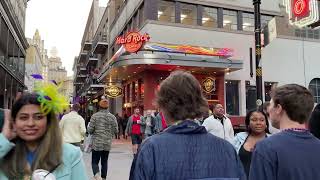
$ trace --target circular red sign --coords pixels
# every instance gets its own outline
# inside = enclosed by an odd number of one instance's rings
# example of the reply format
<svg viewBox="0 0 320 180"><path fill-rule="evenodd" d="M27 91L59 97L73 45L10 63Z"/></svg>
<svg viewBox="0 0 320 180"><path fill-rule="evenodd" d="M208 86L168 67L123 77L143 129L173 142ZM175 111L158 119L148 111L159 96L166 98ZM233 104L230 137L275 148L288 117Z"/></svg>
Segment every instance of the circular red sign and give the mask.
<svg viewBox="0 0 320 180"><path fill-rule="evenodd" d="M143 42L142 37L139 33L135 32L131 32L129 33L128 33L126 37L127 41L124 45L125 48L127 52L134 53L138 51L142 46L144 41Z"/></svg>
<svg viewBox="0 0 320 180"><path fill-rule="evenodd" d="M309 1L307 0L297 0L295 1L294 2L293 7L293 11L294 15L298 17L305 16L306 16L307 12L308 14L309 8L309 4L308 6Z"/></svg>

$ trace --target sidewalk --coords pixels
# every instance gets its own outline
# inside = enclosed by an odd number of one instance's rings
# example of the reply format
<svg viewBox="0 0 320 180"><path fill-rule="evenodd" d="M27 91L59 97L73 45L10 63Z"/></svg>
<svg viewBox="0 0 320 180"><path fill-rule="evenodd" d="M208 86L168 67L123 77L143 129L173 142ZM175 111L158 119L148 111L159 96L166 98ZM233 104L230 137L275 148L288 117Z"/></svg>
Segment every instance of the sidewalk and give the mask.
<svg viewBox="0 0 320 180"><path fill-rule="evenodd" d="M108 175L107 179L110 180L126 180L129 178L129 174L132 161L133 157L132 156L131 144L131 140L126 140L120 139L122 140L113 140L112 148L110 154L109 153L108 170ZM92 179L93 175L91 167L91 153L84 153L83 157L85 164L88 176L88 177Z"/></svg>

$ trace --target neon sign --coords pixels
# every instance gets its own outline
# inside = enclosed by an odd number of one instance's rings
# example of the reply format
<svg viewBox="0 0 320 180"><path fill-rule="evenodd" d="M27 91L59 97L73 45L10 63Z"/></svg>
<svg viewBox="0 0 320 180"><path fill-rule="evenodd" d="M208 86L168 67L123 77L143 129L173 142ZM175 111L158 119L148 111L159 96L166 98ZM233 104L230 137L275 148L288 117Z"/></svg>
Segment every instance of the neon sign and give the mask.
<svg viewBox="0 0 320 180"><path fill-rule="evenodd" d="M185 45L173 45L169 44L151 43L147 43L144 47L143 49L148 50L163 52L174 53L179 53L188 54L201 55L214 56L218 56L227 58L233 56L234 51L232 50L234 49L226 48L211 48L195 46Z"/></svg>
<svg viewBox="0 0 320 180"><path fill-rule="evenodd" d="M116 42L116 44L121 45L123 45L126 51L132 53L134 53L140 50L141 47L143 46L144 42L149 41L150 37L149 34L146 33L142 35L140 33L136 32L129 32L125 37L123 36L117 37Z"/></svg>
<svg viewBox="0 0 320 180"><path fill-rule="evenodd" d="M295 16L298 17L306 17L308 15L309 11L309 5L308 0L295 0L293 3L293 5L292 10Z"/></svg>
<svg viewBox="0 0 320 180"><path fill-rule="evenodd" d="M284 3L286 7L286 10L289 16L289 21L291 25L294 25L301 28L304 27L309 26L319 21L319 4L318 0L284 0Z"/></svg>

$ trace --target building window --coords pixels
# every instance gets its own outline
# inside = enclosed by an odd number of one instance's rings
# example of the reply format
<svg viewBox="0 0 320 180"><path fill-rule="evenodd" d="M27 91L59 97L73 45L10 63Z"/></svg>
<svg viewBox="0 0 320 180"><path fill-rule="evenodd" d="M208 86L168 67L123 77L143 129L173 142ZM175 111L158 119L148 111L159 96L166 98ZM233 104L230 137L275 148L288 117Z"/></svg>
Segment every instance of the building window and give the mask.
<svg viewBox="0 0 320 180"><path fill-rule="evenodd" d="M217 8L204 7L203 9L202 18L202 25L206 27L212 27L216 28L218 25L218 17Z"/></svg>
<svg viewBox="0 0 320 180"><path fill-rule="evenodd" d="M233 30L237 30L237 11L227 10L223 10L223 25L224 29Z"/></svg>
<svg viewBox="0 0 320 180"><path fill-rule="evenodd" d="M306 28L299 29L301 28L297 28L296 30L295 28L295 35L296 37L307 38L314 39L318 39L320 38L319 34L320 36L320 31L319 29L315 30Z"/></svg>
<svg viewBox="0 0 320 180"><path fill-rule="evenodd" d="M297 37L306 38L307 37L306 30L307 29L295 29L295 36Z"/></svg>
<svg viewBox="0 0 320 180"><path fill-rule="evenodd" d="M277 83L275 82L264 82L265 99L266 103L267 102L271 100L271 93L273 89L277 86Z"/></svg>
<svg viewBox="0 0 320 180"><path fill-rule="evenodd" d="M137 81L134 81L133 84L133 98L134 96L133 101L135 101L139 100L139 85Z"/></svg>
<svg viewBox="0 0 320 180"><path fill-rule="evenodd" d="M126 97L127 95L126 100L127 103L131 102L131 95L130 94L131 92L130 88L130 84L127 84L126 91Z"/></svg>
<svg viewBox="0 0 320 180"><path fill-rule="evenodd" d="M197 7L196 5L181 3L181 12L180 16L181 22L182 24L191 25L197 25Z"/></svg>
<svg viewBox="0 0 320 180"><path fill-rule="evenodd" d="M248 112L253 110L256 109L256 99L257 95L256 86L252 86L249 81L246 81L246 110L247 114Z"/></svg>
<svg viewBox="0 0 320 180"><path fill-rule="evenodd" d="M139 87L138 93L139 91L139 100L143 100L144 98L144 86L143 79L139 79L138 82L139 86L138 89Z"/></svg>
<svg viewBox="0 0 320 180"><path fill-rule="evenodd" d="M226 108L227 114L232 115L239 115L239 81L233 81L229 80L225 82L226 86Z"/></svg>
<svg viewBox="0 0 320 180"><path fill-rule="evenodd" d="M320 39L320 30L318 28L317 30L313 30L314 32L314 39Z"/></svg>
<svg viewBox="0 0 320 180"><path fill-rule="evenodd" d="M318 103L320 102L320 78L316 78L312 80L311 81L309 85L309 89L314 97L314 100L317 104Z"/></svg>
<svg viewBox="0 0 320 180"><path fill-rule="evenodd" d="M144 4L142 4L139 10L139 21L138 25L139 23L139 28L141 28L145 20L144 13Z"/></svg>
<svg viewBox="0 0 320 180"><path fill-rule="evenodd" d="M174 23L175 21L175 2L167 1L160 1L159 4L158 15L158 19L159 21L168 22Z"/></svg>
<svg viewBox="0 0 320 180"><path fill-rule="evenodd" d="M270 20L273 19L273 16L262 15L261 18L261 26L262 30L265 26L267 26Z"/></svg>
<svg viewBox="0 0 320 180"><path fill-rule="evenodd" d="M132 27L131 27L133 31L136 31L138 29L137 26L137 13L135 13L135 14L132 18Z"/></svg>
<svg viewBox="0 0 320 180"><path fill-rule="evenodd" d="M253 32L254 30L254 14L250 13L242 13L243 19L243 23L242 25L243 31L249 31Z"/></svg>

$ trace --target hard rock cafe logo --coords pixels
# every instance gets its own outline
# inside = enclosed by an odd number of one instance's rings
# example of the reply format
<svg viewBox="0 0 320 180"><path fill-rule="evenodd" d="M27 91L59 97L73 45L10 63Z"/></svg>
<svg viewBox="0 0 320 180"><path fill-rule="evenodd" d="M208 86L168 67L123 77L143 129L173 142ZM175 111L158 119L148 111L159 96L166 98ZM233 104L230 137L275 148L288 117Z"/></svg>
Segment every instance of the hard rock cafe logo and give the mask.
<svg viewBox="0 0 320 180"><path fill-rule="evenodd" d="M122 88L114 85L109 85L111 86L106 86L105 89L105 95L106 95L111 98L116 98L122 95Z"/></svg>
<svg viewBox="0 0 320 180"><path fill-rule="evenodd" d="M146 33L142 35L140 33L136 32L129 32L125 37L121 36L116 38L116 44L120 44L123 45L127 52L134 53L138 51L142 46L144 42L149 41L150 37L149 34Z"/></svg>
<svg viewBox="0 0 320 180"><path fill-rule="evenodd" d="M209 93L210 93L216 90L215 83L215 79L211 77L207 77L203 82L202 85L203 83L203 88L204 92Z"/></svg>
<svg viewBox="0 0 320 180"><path fill-rule="evenodd" d="M301 28L304 27L308 26L312 26L319 22L319 1L317 0L284 0L284 5L286 6L286 10L289 16L289 21L291 25L294 25Z"/></svg>
<svg viewBox="0 0 320 180"><path fill-rule="evenodd" d="M306 16L309 10L309 1L307 0L295 0L293 3L293 11L294 15L298 17L305 16Z"/></svg>

